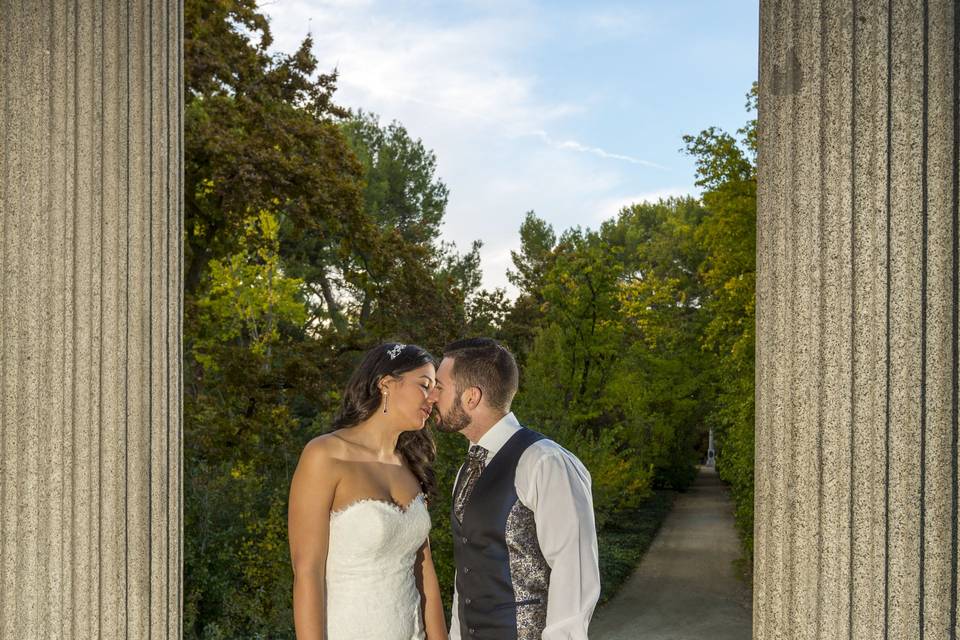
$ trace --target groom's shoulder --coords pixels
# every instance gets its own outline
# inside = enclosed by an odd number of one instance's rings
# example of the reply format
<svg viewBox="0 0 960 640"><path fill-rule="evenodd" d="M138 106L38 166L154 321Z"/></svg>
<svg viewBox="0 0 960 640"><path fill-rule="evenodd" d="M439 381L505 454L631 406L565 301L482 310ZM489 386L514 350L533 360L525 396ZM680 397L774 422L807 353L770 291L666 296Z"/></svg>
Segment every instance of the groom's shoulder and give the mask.
<svg viewBox="0 0 960 640"><path fill-rule="evenodd" d="M562 477L579 478L585 486L589 486L591 482L591 475L585 464L572 452L553 439L528 427L524 427L540 436L523 452L518 468L518 473L527 479L520 484L531 482L535 484L547 478L556 479Z"/></svg>
<svg viewBox="0 0 960 640"><path fill-rule="evenodd" d="M552 456L564 457L580 463L576 455L567 449L555 440L531 427L524 426L523 428L533 433L536 437L528 449L529 453L537 457Z"/></svg>

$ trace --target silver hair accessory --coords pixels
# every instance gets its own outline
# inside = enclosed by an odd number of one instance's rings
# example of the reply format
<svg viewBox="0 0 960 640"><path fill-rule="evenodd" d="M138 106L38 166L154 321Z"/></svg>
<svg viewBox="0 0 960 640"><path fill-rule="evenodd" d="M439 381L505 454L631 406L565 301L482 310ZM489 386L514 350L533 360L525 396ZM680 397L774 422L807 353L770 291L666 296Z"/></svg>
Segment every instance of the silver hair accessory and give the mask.
<svg viewBox="0 0 960 640"><path fill-rule="evenodd" d="M402 351L407 345L401 343L397 343L396 345L387 352L387 354L391 360L395 359Z"/></svg>

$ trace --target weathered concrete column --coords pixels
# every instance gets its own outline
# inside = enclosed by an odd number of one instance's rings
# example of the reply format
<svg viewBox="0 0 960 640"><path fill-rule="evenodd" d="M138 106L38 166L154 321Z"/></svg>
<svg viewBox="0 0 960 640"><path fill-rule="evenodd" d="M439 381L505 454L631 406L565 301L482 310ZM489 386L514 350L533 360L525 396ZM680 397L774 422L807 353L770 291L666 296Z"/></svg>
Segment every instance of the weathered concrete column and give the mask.
<svg viewBox="0 0 960 640"><path fill-rule="evenodd" d="M755 570L754 637L759 640L788 638L942 640L957 638L958 478L958 139L958 30L960 7L955 0L826 0L815 2L761 0L760 129L758 216Z"/></svg>
<svg viewBox="0 0 960 640"><path fill-rule="evenodd" d="M182 10L178 0L103 2L96 0L0 1L0 395L0 639L179 638L181 634L181 340Z"/></svg>

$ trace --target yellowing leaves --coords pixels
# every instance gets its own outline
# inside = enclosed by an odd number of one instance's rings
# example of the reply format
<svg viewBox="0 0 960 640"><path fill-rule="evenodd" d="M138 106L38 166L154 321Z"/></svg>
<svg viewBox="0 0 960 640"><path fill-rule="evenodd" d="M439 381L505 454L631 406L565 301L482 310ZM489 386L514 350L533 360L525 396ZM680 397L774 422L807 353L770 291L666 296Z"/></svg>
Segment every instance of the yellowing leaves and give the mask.
<svg viewBox="0 0 960 640"><path fill-rule="evenodd" d="M245 218L244 237L240 243L241 251L224 260L212 259L209 264L209 290L196 301L209 333L198 338L194 344L194 355L200 363L209 368L216 368L215 361L207 354L219 344L238 341L257 355L265 355L271 346L280 338L279 327L282 322L300 326L306 321L307 312L300 294L302 280L284 275L279 255L279 223L273 212L262 210Z"/></svg>
<svg viewBox="0 0 960 640"><path fill-rule="evenodd" d="M197 186L195 192L197 199L202 199L214 192L214 181L209 178L203 178L197 182Z"/></svg>

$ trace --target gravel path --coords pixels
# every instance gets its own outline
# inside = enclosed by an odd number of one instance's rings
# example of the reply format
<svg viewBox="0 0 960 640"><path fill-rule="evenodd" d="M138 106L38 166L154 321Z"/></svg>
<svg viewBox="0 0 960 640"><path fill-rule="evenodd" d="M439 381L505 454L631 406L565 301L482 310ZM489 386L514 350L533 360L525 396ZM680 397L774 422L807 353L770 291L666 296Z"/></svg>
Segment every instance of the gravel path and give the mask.
<svg viewBox="0 0 960 640"><path fill-rule="evenodd" d="M696 481L687 493L678 495L673 508L634 574L613 600L595 613L589 635L592 640L749 640L751 636L751 595L744 583L735 576L733 562L739 555L739 544L734 528L731 502L726 489L712 468L702 468Z"/></svg>

